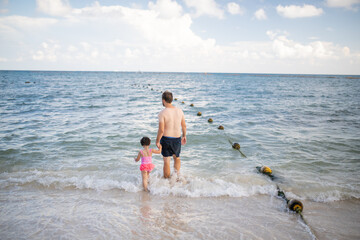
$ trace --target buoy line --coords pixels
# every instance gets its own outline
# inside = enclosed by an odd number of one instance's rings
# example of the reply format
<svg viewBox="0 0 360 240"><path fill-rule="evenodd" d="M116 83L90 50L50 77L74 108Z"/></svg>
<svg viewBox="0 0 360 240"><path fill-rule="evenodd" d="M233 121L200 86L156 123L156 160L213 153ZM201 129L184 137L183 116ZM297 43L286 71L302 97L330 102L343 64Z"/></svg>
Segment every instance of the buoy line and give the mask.
<svg viewBox="0 0 360 240"><path fill-rule="evenodd" d="M288 199L285 194L280 188L278 184L276 184L277 190L277 196L286 201L287 207L290 211L294 212L299 215L302 221L308 228L311 234L316 240L318 239L310 226L305 219L303 215L303 210L304 208L302 202L296 199ZM275 177L272 173L272 171L269 167L265 166L259 167L259 166L255 168L261 173L267 176L273 181L274 181Z"/></svg>
<svg viewBox="0 0 360 240"><path fill-rule="evenodd" d="M243 157L246 158L247 158L245 154L243 153L242 152L240 149L241 148L239 143L234 143L228 138L229 143L231 144L232 148L238 150Z"/></svg>
<svg viewBox="0 0 360 240"><path fill-rule="evenodd" d="M287 207L290 211L294 212L300 216L300 218L304 224L308 227L311 234L314 238L316 240L318 239L314 233L314 232L305 219L302 212L303 212L303 206L302 202L296 199L288 199L285 194L280 188L278 184L276 184L277 189L278 193L278 197L279 197L286 201ZM259 172L259 173L263 174L267 176L273 181L277 178L272 174L272 172L271 168L262 164L255 160L256 164L260 165L262 166L257 166L256 168ZM238 150L242 157L247 158L245 154L240 150L241 147L239 143L233 142L232 142L228 136L224 133L225 137L227 138L233 149ZM219 130L224 130L224 126L220 125L218 127ZM213 119L209 117L208 122L209 123L213 123ZM198 112L196 116L202 116L202 112ZM190 107L194 107L194 103L190 103ZM149 86L144 86L144 88L150 88L150 84L147 85ZM131 85L141 87L141 85L133 84ZM181 104L185 105L185 102L181 100ZM179 101L178 98L174 98L174 101ZM150 89L156 91L158 91L152 88ZM158 90L162 93L164 91Z"/></svg>

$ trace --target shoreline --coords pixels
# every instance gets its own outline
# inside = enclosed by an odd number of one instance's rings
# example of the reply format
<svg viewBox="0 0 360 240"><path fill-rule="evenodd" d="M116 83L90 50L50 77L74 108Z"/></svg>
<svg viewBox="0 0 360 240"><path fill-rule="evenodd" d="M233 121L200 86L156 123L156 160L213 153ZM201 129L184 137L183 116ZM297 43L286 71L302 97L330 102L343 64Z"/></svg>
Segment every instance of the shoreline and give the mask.
<svg viewBox="0 0 360 240"><path fill-rule="evenodd" d="M139 239L146 236L155 239L172 239L185 238L202 239L206 238L215 239L249 238L254 239L314 239L308 228L303 223L298 215L287 210L284 201L276 197L264 195L256 195L249 197L200 197L196 198L169 196L157 196L142 192L131 193L120 190L98 191L90 190L84 191L75 190L33 189L21 190L6 196L4 188L0 193L2 204L2 213L4 217L0 223L1 239L28 238L45 238L49 236L82 239L97 237L111 238L115 234L120 234L126 238ZM309 201L304 201L304 218L318 239L359 239L360 233L357 224L360 220L360 200L352 199L329 203L320 203ZM31 210L24 214L20 209L25 208ZM15 201L20 194L23 200ZM104 225L97 229L98 224ZM68 231L72 235L65 235ZM92 232L91 237L87 232ZM45 221L46 225L42 226Z"/></svg>

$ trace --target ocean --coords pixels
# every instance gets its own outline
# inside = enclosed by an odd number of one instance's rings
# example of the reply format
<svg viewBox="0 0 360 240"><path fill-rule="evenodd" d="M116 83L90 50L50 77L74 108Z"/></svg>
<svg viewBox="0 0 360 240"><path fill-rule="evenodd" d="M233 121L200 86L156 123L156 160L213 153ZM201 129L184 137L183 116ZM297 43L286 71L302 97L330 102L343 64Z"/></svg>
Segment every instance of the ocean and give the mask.
<svg viewBox="0 0 360 240"><path fill-rule="evenodd" d="M0 71L0 239L262 239L360 239L360 76L194 73L99 72L4 71ZM154 148L158 125L157 115L162 110L161 95L164 90L172 91L176 100L172 103L184 111L187 127L187 144L182 147L180 182L174 174L170 179L162 179L162 155L153 155L154 170L150 175L149 193L143 192L139 164L133 161L141 147L140 139L147 135L152 141L150 146ZM286 201L278 196L278 186L289 199L297 199L303 203L302 217L287 208ZM273 170L274 179L259 173L255 167L265 165ZM240 144L243 157L229 142ZM221 124L225 130L217 129Z"/></svg>

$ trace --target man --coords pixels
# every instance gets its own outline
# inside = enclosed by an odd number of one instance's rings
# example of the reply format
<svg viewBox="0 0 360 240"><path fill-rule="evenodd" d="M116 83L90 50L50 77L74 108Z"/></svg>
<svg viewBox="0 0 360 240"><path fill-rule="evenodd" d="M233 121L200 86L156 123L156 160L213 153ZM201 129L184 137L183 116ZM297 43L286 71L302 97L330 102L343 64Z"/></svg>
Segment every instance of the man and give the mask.
<svg viewBox="0 0 360 240"><path fill-rule="evenodd" d="M159 113L158 117L159 121L159 125L157 137L156 142L157 147L160 148L160 143L162 146L162 152L164 163L163 170L164 178L170 178L170 160L172 155L174 162L174 167L175 171L179 176L181 166L180 157L181 145L186 145L186 125L183 111L179 108L172 105L173 97L172 93L166 90L162 95L162 103L165 108ZM181 129L182 131L182 138L181 135Z"/></svg>

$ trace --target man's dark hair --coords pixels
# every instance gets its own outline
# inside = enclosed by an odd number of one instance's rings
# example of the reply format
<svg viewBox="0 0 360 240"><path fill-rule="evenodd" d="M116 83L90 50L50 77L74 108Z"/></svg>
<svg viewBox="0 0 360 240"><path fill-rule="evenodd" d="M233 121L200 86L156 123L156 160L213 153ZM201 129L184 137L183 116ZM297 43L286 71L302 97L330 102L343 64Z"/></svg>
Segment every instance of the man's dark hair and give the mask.
<svg viewBox="0 0 360 240"><path fill-rule="evenodd" d="M162 95L162 99L166 101L164 102L171 103L173 100L173 96L171 92L167 91L165 91Z"/></svg>
<svg viewBox="0 0 360 240"><path fill-rule="evenodd" d="M140 141L141 145L144 146L149 146L151 142L151 140L147 137L143 137Z"/></svg>

